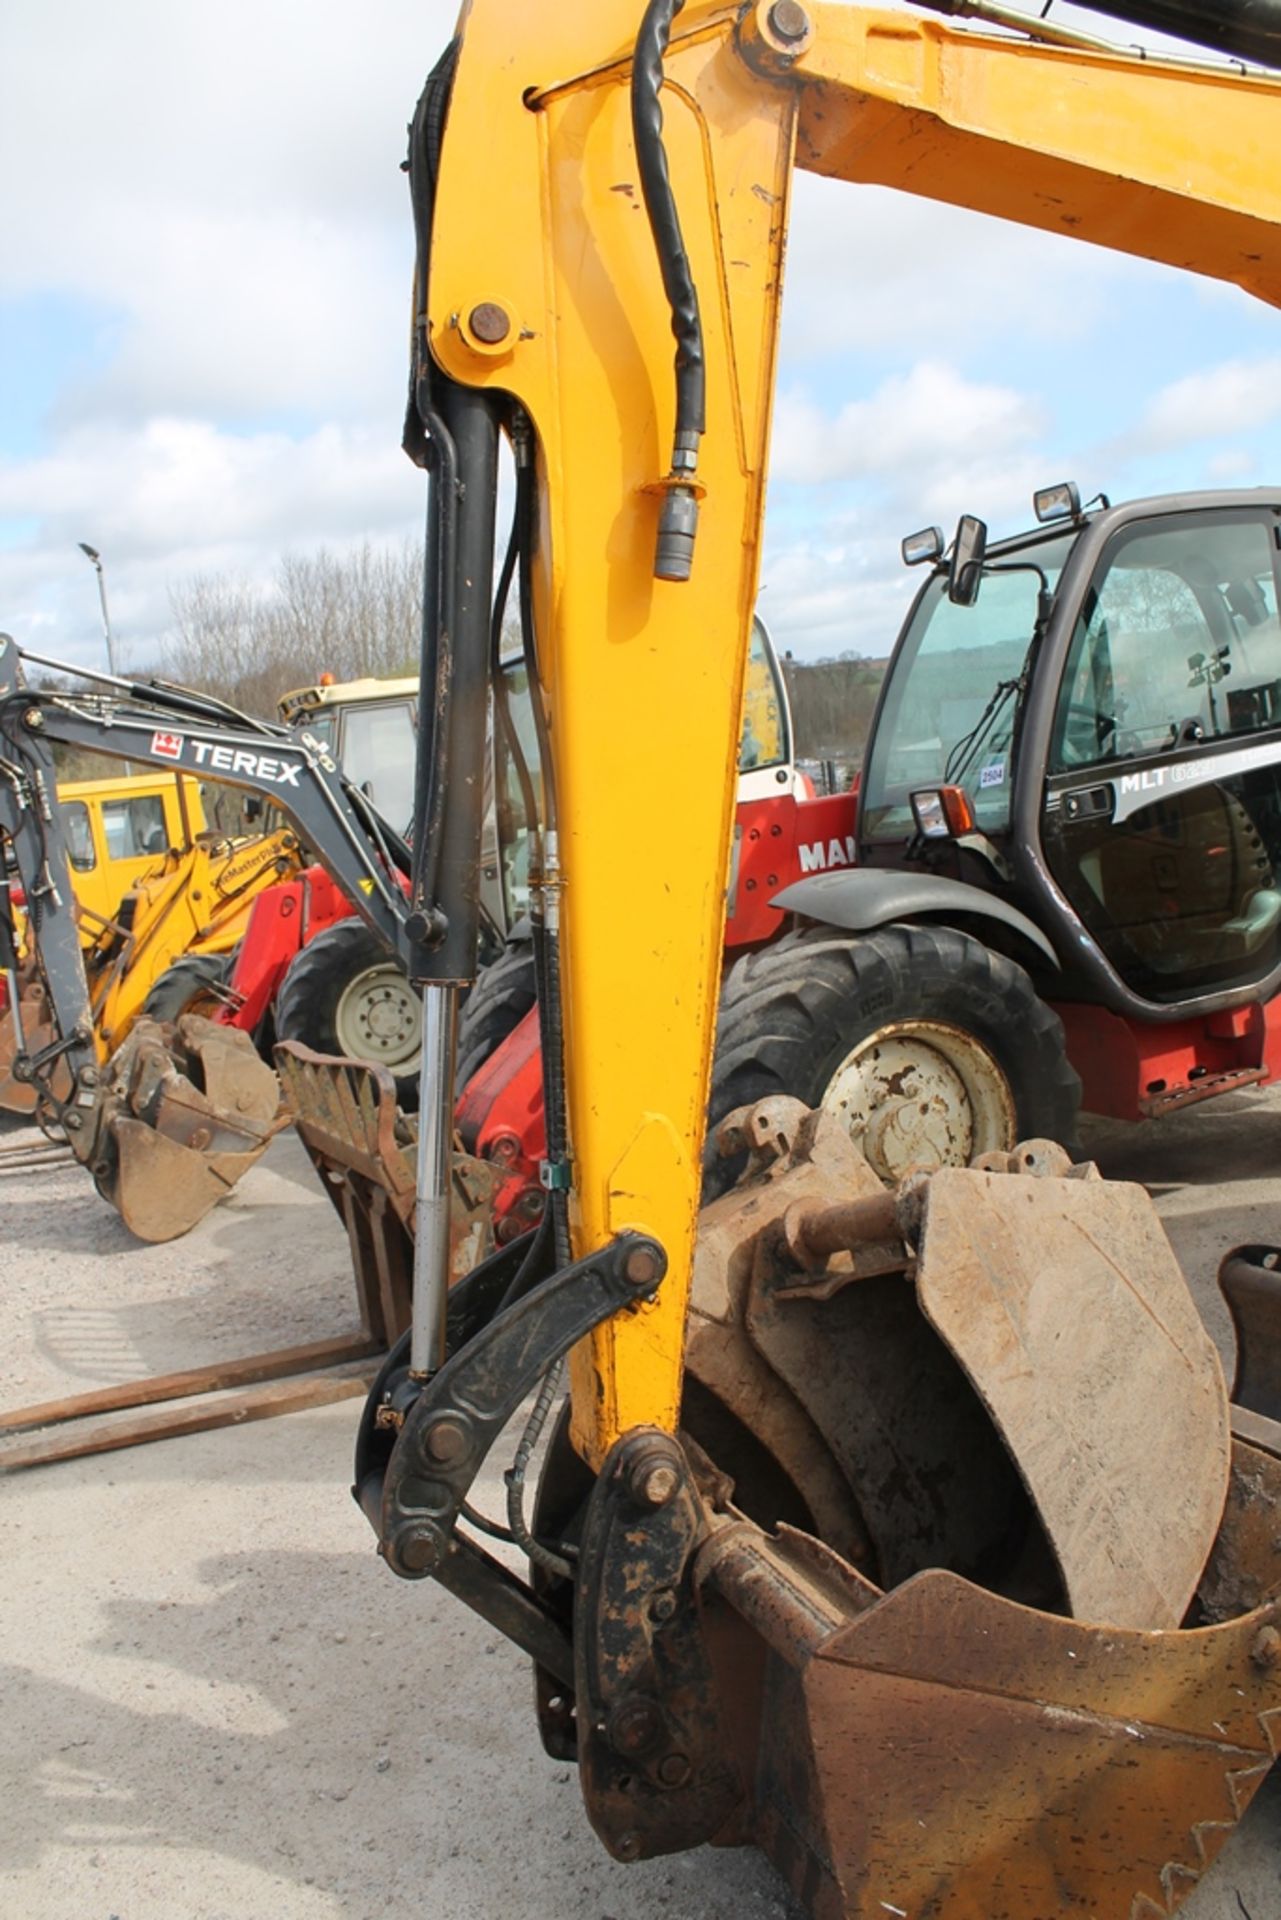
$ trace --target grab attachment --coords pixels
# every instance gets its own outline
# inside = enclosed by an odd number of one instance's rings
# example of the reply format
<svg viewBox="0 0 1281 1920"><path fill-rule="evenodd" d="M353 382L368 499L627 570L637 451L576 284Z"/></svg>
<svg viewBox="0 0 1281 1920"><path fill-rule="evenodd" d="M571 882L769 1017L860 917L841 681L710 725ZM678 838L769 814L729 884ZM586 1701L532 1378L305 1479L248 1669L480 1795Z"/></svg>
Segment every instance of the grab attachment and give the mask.
<svg viewBox="0 0 1281 1920"><path fill-rule="evenodd" d="M1066 1911L1130 1920L1170 1915L1206 1870L1273 1763L1281 1733L1281 1428L1261 1417L1233 1441L1223 1376L1143 1191L1102 1183L1037 1142L996 1163L913 1177L887 1198L838 1123L782 1100L734 1122L758 1148L754 1172L702 1215L681 1434L625 1433L596 1478L585 1510L573 1597L575 1696L540 1681L544 1740L558 1753L573 1728L588 1816L616 1858L633 1859L703 1842L754 1842L768 1854L814 1920L907 1914L914 1920L1039 1920ZM562 1443L551 1452L539 1509L564 1508L575 1470Z"/></svg>

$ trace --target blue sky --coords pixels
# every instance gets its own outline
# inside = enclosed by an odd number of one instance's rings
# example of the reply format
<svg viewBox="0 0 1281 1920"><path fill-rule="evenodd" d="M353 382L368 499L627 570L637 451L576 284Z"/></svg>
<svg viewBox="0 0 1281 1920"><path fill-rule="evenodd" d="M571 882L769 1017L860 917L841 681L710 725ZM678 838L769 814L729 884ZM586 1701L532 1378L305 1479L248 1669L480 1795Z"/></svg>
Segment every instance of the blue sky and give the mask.
<svg viewBox="0 0 1281 1920"><path fill-rule="evenodd" d="M228 1L212 10L133 0L108 9L78 0L11 0L0 16L0 175L6 244L0 252L0 624L36 649L92 664L103 658L96 583L77 541L102 550L119 650L136 667L156 661L170 620L170 590L199 573L229 573L266 589L281 554L418 538L422 482L398 450L411 244L400 160L408 111L454 20L454 0L368 0L359 10L327 0ZM887 649L914 586L897 561L903 532L971 510L1005 533L1028 521L1031 488L1067 477L1117 498L1189 486L1268 484L1275 413L1281 408L1281 315L1234 292L1162 268L889 193L797 177L761 603L780 641L801 656Z"/></svg>

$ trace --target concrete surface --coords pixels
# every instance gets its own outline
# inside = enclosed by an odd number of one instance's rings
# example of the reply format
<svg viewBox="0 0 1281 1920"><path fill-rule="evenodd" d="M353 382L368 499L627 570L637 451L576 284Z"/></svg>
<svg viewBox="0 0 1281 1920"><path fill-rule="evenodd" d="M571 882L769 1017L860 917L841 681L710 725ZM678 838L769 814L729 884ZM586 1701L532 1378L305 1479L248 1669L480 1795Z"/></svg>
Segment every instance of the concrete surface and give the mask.
<svg viewBox="0 0 1281 1920"><path fill-rule="evenodd" d="M400 1911L449 1920L555 1915L584 1920L790 1920L794 1910L759 1855L706 1851L624 1868L608 1860L587 1826L573 1773L546 1760L536 1739L526 1661L440 1589L396 1582L374 1558L371 1536L347 1494L357 1400L312 1412L40 1470L0 1482L0 1659L4 1664L0 1757L0 1917L6 1920L375 1920ZM344 1240L295 1143L283 1139L232 1199L182 1243L138 1247L77 1168L0 1173L4 1405L345 1330L353 1318ZM1149 1180L1216 1339L1231 1344L1212 1281L1221 1251L1241 1239L1281 1240L1281 1096L1236 1097L1142 1130L1092 1126L1089 1143L1108 1172ZM1280 1920L1281 1780L1275 1776L1183 1913L1191 1920ZM0 1125L0 1146L29 1137Z"/></svg>

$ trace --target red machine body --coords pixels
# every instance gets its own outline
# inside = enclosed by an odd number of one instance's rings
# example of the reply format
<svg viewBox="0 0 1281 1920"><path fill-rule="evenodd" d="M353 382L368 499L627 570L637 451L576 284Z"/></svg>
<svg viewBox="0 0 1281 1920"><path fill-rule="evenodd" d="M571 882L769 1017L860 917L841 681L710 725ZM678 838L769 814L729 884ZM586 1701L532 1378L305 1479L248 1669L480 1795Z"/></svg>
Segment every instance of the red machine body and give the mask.
<svg viewBox="0 0 1281 1920"><path fill-rule="evenodd" d="M312 865L296 878L264 890L255 900L226 987L226 1000L213 1017L220 1023L254 1034L261 1026L292 960L322 929L353 915L353 908L323 868Z"/></svg>

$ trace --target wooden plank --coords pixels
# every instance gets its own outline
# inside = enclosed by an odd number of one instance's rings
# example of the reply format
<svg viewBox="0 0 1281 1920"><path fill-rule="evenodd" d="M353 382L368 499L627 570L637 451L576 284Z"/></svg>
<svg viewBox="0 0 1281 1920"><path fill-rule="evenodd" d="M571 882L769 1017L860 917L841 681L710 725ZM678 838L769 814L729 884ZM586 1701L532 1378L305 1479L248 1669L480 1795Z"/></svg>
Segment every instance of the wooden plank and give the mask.
<svg viewBox="0 0 1281 1920"><path fill-rule="evenodd" d="M54 1436L0 1451L0 1474L130 1447L137 1444L187 1435L274 1417L296 1411L318 1407L368 1392L377 1368L364 1367L354 1373L318 1375L261 1386L256 1390L114 1422L103 1426Z"/></svg>
<svg viewBox="0 0 1281 1920"><path fill-rule="evenodd" d="M385 1344L369 1336L346 1336L248 1356L180 1372L149 1377L61 1399L0 1412L0 1432L21 1432L177 1399L251 1385L382 1355Z"/></svg>

